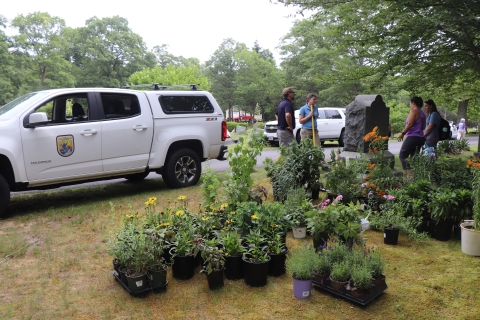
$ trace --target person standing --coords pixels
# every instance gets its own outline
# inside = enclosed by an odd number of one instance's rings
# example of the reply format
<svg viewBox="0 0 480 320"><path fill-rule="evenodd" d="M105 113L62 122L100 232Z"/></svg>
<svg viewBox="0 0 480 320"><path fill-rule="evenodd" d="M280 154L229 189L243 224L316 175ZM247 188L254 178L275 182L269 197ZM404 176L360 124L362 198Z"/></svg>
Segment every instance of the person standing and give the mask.
<svg viewBox="0 0 480 320"><path fill-rule="evenodd" d="M461 118L460 123L458 125L457 140L465 139L466 130L466 126L465 119L463 118Z"/></svg>
<svg viewBox="0 0 480 320"><path fill-rule="evenodd" d="M427 112L428 116L426 120L426 127L424 131L424 136L426 140L426 146L435 148L439 140L439 128L441 119L437 109L436 105L433 100L429 99L424 102L425 111Z"/></svg>
<svg viewBox="0 0 480 320"><path fill-rule="evenodd" d="M407 158L419 152L420 148L425 144L424 130L426 125L425 116L421 109L423 105L423 98L415 96L411 98L410 105L410 111L406 121L406 125L402 132L398 136L398 141L402 141L406 135L406 138L402 145L399 155L403 170L406 171L408 180L413 177Z"/></svg>
<svg viewBox="0 0 480 320"><path fill-rule="evenodd" d="M295 122L294 111L292 101L294 100L296 91L289 87L286 87L282 93L284 97L278 106L277 111L278 123L277 136L279 140L279 146L288 146L294 141L293 131L295 127Z"/></svg>
<svg viewBox="0 0 480 320"><path fill-rule="evenodd" d="M301 125L302 123L301 130L301 140L308 139L313 139L313 135L315 132L315 142L317 146L321 145L320 139L318 134L317 121L319 113L318 112L318 108L316 105L316 100L317 98L315 94L309 93L307 96L307 103L300 109L299 114L299 121ZM312 131L312 118L314 126Z"/></svg>

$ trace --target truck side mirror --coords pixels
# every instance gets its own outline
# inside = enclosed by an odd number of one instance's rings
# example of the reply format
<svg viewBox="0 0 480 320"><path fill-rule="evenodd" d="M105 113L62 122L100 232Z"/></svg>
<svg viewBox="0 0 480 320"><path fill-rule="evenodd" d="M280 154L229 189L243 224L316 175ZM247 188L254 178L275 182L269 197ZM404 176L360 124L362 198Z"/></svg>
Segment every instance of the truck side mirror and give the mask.
<svg viewBox="0 0 480 320"><path fill-rule="evenodd" d="M35 127L48 124L48 118L45 112L37 112L29 115L29 122L27 126L27 127L31 128L35 128Z"/></svg>

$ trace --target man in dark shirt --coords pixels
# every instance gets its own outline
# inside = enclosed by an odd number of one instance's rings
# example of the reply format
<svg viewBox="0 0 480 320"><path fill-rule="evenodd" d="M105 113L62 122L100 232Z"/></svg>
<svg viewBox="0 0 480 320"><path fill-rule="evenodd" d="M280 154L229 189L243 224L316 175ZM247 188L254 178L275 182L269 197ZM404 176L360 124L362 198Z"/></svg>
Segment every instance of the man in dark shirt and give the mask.
<svg viewBox="0 0 480 320"><path fill-rule="evenodd" d="M287 146L291 144L294 140L293 131L295 127L295 123L294 112L292 101L294 100L296 91L289 87L286 87L282 93L284 97L277 108L278 122L277 136L279 140L279 146Z"/></svg>

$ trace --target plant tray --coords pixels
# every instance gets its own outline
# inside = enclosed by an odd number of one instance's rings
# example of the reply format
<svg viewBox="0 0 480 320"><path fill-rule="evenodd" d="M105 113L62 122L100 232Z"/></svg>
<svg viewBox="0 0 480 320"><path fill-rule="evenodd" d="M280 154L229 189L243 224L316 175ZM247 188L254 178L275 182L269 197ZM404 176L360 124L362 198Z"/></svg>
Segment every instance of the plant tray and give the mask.
<svg viewBox="0 0 480 320"><path fill-rule="evenodd" d="M364 306L368 304L377 297L385 291L388 287L386 284L382 287L378 287L371 283L371 294L363 296L356 297L351 294L351 291L344 288L338 291L332 287L329 279L324 279L323 284L313 281L314 288L315 287L329 292L335 296L340 297L360 305Z"/></svg>
<svg viewBox="0 0 480 320"><path fill-rule="evenodd" d="M120 285L120 286L132 296L137 297L142 297L149 293L154 292L161 292L165 291L168 284L168 281L164 284L158 286L152 287L148 287L144 290L138 291L131 291L128 287L128 285L124 284L121 280L118 273L116 271L112 271L114 278Z"/></svg>

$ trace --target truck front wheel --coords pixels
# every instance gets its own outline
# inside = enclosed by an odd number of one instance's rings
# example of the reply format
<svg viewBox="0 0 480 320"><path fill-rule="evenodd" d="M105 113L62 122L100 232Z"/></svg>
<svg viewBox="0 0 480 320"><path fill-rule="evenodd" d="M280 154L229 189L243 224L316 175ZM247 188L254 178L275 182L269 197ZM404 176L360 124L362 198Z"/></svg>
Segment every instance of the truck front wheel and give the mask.
<svg viewBox="0 0 480 320"><path fill-rule="evenodd" d="M6 210L10 200L10 189L8 184L4 177L0 174L0 218L4 214Z"/></svg>
<svg viewBox="0 0 480 320"><path fill-rule="evenodd" d="M193 151L189 149L181 149L174 152L167 158L162 174L165 183L172 188L181 188L196 185L199 180L202 171L201 162L197 154Z"/></svg>

